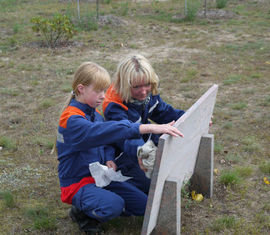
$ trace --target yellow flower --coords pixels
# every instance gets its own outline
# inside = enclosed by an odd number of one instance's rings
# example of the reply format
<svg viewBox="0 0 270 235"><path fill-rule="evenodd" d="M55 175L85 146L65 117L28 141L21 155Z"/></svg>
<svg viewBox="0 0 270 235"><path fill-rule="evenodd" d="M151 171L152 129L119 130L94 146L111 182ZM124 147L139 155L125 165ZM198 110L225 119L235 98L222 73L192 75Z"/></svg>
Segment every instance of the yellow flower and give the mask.
<svg viewBox="0 0 270 235"><path fill-rule="evenodd" d="M192 199L199 202L203 200L203 195L201 194L196 194L196 192L194 191L191 192Z"/></svg>
<svg viewBox="0 0 270 235"><path fill-rule="evenodd" d="M264 177L263 179L265 184L269 185L270 183L267 178L268 177Z"/></svg>
<svg viewBox="0 0 270 235"><path fill-rule="evenodd" d="M215 175L218 175L218 169L216 167L214 170Z"/></svg>

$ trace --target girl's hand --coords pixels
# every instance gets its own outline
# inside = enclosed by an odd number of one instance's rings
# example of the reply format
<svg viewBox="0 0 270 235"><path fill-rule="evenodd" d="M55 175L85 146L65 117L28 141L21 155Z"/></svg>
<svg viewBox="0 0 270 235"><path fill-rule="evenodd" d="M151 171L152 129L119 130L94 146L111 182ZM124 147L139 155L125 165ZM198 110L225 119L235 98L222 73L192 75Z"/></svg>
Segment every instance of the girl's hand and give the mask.
<svg viewBox="0 0 270 235"><path fill-rule="evenodd" d="M109 168L113 168L114 171L116 171L117 167L115 163L114 162L110 160L111 161L107 161L106 164L106 166Z"/></svg>
<svg viewBox="0 0 270 235"><path fill-rule="evenodd" d="M141 169L142 170L145 172L147 172L147 170L144 166L142 160L142 158L138 157L138 162Z"/></svg>
<svg viewBox="0 0 270 235"><path fill-rule="evenodd" d="M140 133L143 134L149 133L160 134L167 134L176 137L181 136L179 137L184 137L184 136L177 128L173 126L175 123L175 121L173 121L167 124L160 124L162 125L156 124L144 124L140 125Z"/></svg>
<svg viewBox="0 0 270 235"><path fill-rule="evenodd" d="M214 116L211 116L211 119L209 125L210 128L213 124L213 119L212 121L213 117Z"/></svg>

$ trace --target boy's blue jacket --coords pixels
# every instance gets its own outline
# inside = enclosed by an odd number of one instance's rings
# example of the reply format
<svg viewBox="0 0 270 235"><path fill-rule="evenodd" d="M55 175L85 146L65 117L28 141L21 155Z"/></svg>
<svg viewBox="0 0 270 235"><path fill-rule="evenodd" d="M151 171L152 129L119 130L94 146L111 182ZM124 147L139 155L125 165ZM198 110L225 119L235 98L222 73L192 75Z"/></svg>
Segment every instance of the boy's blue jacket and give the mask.
<svg viewBox="0 0 270 235"><path fill-rule="evenodd" d="M57 148L59 165L58 170L61 192L61 198L63 202L71 203L73 195L83 186L88 183L94 183L94 179L91 177L88 164L97 161L105 165L106 161L113 160L115 156L114 149L110 144L132 138L139 138L139 124L134 124L127 120L119 121L104 122L103 118L97 111L86 104L83 104L73 99L68 107L63 112L60 118L57 137Z"/></svg>
<svg viewBox="0 0 270 235"><path fill-rule="evenodd" d="M183 110L175 109L170 105L164 102L159 95L150 95L149 100L146 104L137 104L129 102L127 103L123 101L117 93L112 84L107 91L105 98L103 102L103 111L106 121L117 120L129 120L133 122L133 123L148 124L151 120L159 124L165 124L175 120L175 121L185 113ZM137 161L137 147L143 145L147 140L150 137L157 146L158 142L158 139L160 135L152 134L139 135L141 136L138 138L128 139L124 141L124 143L120 141L118 145L121 150L122 151L134 160Z"/></svg>

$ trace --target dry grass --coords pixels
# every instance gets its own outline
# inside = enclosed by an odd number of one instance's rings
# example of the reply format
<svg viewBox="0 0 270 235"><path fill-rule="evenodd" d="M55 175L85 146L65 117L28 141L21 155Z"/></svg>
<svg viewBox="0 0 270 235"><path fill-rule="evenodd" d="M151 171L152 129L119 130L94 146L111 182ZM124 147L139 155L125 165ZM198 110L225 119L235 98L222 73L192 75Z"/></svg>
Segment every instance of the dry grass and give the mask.
<svg viewBox="0 0 270 235"><path fill-rule="evenodd" d="M131 3L127 6L120 2L114 1L109 4L101 4L101 15L113 14L121 20L119 25L106 24L95 31L79 31L69 46L53 50L39 47L40 38L31 32L30 18L39 15L50 16L57 12L67 13L76 18L76 2L45 0L40 1L28 0L2 0L0 10L0 95L1 99L0 114L0 144L3 148L0 152L0 234L79 234L77 227L67 216L68 205L61 204L59 185L57 175L57 160L55 155L50 155L59 111L69 91L73 73L81 62L89 60L95 61L106 68L112 75L120 58L131 52L140 52L150 59L161 80L161 93L164 99L176 107L187 109L214 83L219 84L219 90L214 115L214 124L210 131L215 134L215 167L220 171L215 177L214 197L195 204L188 198L184 198L182 213L182 234L268 234L270 230L270 186L264 183L263 178L267 176L270 181L269 165L270 119L270 2L266 0L230 0L224 10L233 13L233 18L199 18L192 22L170 22L171 17L183 11L184 1L173 0L148 3L144 2ZM106 234L139 234L142 219L124 218L115 220L106 225ZM219 179L224 172L236 172L239 183L224 185ZM82 15L89 11L95 12L95 4L81 0Z"/></svg>

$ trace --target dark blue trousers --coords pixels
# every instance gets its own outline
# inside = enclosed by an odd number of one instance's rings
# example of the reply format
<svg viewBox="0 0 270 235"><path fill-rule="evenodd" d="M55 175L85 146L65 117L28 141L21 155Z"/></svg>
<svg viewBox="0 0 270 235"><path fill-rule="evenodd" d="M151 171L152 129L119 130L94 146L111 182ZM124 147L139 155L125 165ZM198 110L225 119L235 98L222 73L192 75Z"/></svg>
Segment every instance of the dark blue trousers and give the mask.
<svg viewBox="0 0 270 235"><path fill-rule="evenodd" d="M72 204L77 208L84 212L87 215L92 218L94 218L101 222L105 222L116 217L120 216L121 214L130 215L140 216L144 215L147 201L147 195L133 185L127 182L115 182L113 181L107 186L103 188L98 187L94 184L88 184L82 187L74 196L72 200Z"/></svg>
<svg viewBox="0 0 270 235"><path fill-rule="evenodd" d="M145 176L145 175L144 171L142 171L138 163L138 161L131 160L127 155L123 154L120 158L118 158L115 162L117 166L117 170L121 170L121 172L124 176L128 176L133 178L127 181L142 191L146 194L148 194L150 187L151 180Z"/></svg>

